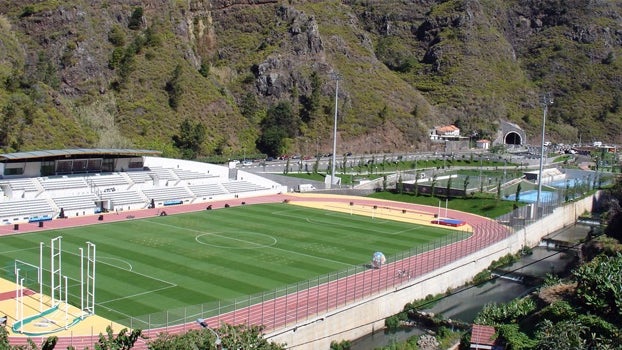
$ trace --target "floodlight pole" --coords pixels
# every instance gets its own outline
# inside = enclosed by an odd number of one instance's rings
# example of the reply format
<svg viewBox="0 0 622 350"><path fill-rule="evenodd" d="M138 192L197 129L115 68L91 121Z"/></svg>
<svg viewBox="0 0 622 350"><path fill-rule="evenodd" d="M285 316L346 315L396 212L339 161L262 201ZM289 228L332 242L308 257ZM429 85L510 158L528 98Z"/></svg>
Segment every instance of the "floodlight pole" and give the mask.
<svg viewBox="0 0 622 350"><path fill-rule="evenodd" d="M199 318L198 320L197 318L197 323L203 328L209 330L216 338L214 342L214 346L215 345L217 350L221 350L222 348L222 341L219 334L208 325L205 319L201 318Z"/></svg>
<svg viewBox="0 0 622 350"><path fill-rule="evenodd" d="M335 108L334 117L333 140L333 146L331 170L330 189L335 181L335 174L336 154L337 132L337 128L338 106L338 97L339 81L341 78L340 74L334 73L332 79L336 81L335 98Z"/></svg>
<svg viewBox="0 0 622 350"><path fill-rule="evenodd" d="M540 211L541 199L542 185L542 181L543 165L545 153L544 149L545 137L545 126L548 107L550 105L553 103L553 99L548 93L542 96L541 104L543 107L543 119L542 123L541 146L541 152L539 165L538 186L537 196L536 203L536 216L539 217Z"/></svg>

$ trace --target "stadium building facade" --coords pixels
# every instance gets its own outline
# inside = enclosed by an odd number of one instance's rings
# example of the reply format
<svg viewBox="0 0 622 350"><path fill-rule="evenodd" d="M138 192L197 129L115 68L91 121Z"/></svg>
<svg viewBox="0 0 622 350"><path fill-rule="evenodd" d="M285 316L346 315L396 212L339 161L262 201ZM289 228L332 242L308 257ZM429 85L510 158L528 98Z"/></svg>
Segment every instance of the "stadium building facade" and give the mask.
<svg viewBox="0 0 622 350"><path fill-rule="evenodd" d="M124 211L207 202L231 198L241 198L286 192L287 188L277 183L256 175L220 165L160 157L160 151L129 149L66 149L11 153L0 155L0 222L4 224L14 224L45 221L53 219L97 214L109 211Z"/></svg>

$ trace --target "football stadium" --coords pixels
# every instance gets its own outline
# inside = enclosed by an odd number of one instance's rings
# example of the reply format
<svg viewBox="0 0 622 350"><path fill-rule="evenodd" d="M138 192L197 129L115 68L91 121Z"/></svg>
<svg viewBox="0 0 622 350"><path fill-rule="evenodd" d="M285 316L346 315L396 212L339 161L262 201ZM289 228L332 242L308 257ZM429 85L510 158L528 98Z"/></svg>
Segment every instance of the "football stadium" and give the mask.
<svg viewBox="0 0 622 350"><path fill-rule="evenodd" d="M53 335L59 337L58 346L91 347L106 327L140 329L149 337L162 332L181 332L198 327L196 319L202 319L213 328L222 323L260 325L273 334L289 333L399 291L423 290L424 282L444 271L476 268L475 262L455 263L506 239L513 231L498 222L466 213L419 205L328 193L294 193L285 186L236 167L165 158L155 151L124 149L73 149L0 154L1 175L0 228L0 313L5 315L12 344L25 344L27 338L41 340ZM141 341L134 348L147 348L146 341ZM450 283L465 283L467 275ZM506 242L499 251L510 248Z"/></svg>

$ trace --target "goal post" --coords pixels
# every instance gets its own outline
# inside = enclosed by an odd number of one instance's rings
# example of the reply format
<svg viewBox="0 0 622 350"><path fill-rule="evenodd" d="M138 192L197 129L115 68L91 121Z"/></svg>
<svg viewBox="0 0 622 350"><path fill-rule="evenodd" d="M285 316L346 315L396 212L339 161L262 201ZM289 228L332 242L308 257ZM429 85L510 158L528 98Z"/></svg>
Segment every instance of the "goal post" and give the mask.
<svg viewBox="0 0 622 350"><path fill-rule="evenodd" d="M40 267L30 263L17 259L13 261L8 263L5 270L7 271L7 276L9 280L15 280L19 270L19 278L24 279L24 283L28 288L36 289L36 287L31 288L39 283L40 283L40 275L41 271Z"/></svg>
<svg viewBox="0 0 622 350"><path fill-rule="evenodd" d="M50 262L49 269L50 277L49 282L43 274L49 271L44 265L44 243L39 243L39 265L16 258L7 262L4 268L9 280L14 280L17 286L15 295L16 315L16 321L13 326L14 332L21 332L21 328L26 324L31 322L38 317L44 316L43 303L44 290L49 288L50 294L49 304L45 302L51 309L58 308L64 303L65 318L66 322L65 328L69 327L69 297L75 295L69 291L70 286L69 281L70 277L62 274L62 235L50 240ZM70 265L70 270L74 267L71 263L78 263L80 285L79 300L81 312L80 318L95 314L95 287L96 245L90 242L86 242L87 246L86 257L83 248L79 248L79 260L74 260L71 256L65 263ZM38 314L24 315L24 297L30 295L32 291L38 291L39 299L39 309Z"/></svg>

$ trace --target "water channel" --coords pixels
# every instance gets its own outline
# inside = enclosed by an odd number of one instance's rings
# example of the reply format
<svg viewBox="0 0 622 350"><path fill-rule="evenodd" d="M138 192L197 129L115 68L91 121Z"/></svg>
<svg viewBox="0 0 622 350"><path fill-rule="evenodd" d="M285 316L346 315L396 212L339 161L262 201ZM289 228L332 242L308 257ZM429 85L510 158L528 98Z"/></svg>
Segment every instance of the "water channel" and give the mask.
<svg viewBox="0 0 622 350"><path fill-rule="evenodd" d="M544 244L534 248L532 254L524 256L517 262L503 269L504 276L478 286L470 286L454 291L448 296L437 302L428 309L424 311L442 315L446 319L459 320L465 322L472 322L482 307L489 303L505 303L527 294L538 287L536 286L529 286L521 282L522 278L543 279L548 274L562 275L568 272L576 258L576 251L572 249L556 250ZM425 329L409 328L390 333L381 330L352 341L352 350L370 350L387 346L397 342L403 342L414 336L418 336L424 333ZM546 237L558 241L573 243L585 238L591 226L578 224L573 226L565 228Z"/></svg>

